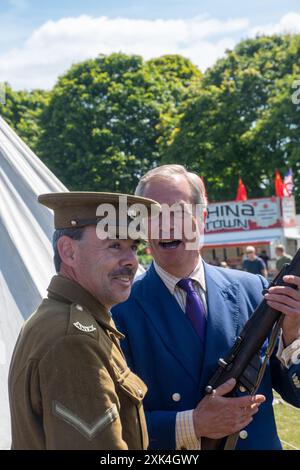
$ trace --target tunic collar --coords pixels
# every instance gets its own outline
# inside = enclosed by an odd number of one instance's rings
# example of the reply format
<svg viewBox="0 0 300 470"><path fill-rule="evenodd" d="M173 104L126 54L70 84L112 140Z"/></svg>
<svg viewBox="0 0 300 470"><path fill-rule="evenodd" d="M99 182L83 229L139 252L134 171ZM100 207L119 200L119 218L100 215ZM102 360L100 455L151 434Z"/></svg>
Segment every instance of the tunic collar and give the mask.
<svg viewBox="0 0 300 470"><path fill-rule="evenodd" d="M116 328L113 320L110 311L105 307L90 293L78 283L61 275L55 275L52 279L48 288L48 297L69 303L75 303L84 307L86 307L98 323L115 334L119 338L121 339L125 337Z"/></svg>

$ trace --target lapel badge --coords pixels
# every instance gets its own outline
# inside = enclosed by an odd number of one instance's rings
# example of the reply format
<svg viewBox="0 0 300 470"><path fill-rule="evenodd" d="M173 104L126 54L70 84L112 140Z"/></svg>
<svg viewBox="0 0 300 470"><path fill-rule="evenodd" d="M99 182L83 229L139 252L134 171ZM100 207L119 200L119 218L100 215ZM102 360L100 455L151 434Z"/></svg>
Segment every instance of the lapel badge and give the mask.
<svg viewBox="0 0 300 470"><path fill-rule="evenodd" d="M74 326L81 331L89 333L96 331L96 328L92 325L86 326L88 325L83 325L78 321L75 323L73 323Z"/></svg>

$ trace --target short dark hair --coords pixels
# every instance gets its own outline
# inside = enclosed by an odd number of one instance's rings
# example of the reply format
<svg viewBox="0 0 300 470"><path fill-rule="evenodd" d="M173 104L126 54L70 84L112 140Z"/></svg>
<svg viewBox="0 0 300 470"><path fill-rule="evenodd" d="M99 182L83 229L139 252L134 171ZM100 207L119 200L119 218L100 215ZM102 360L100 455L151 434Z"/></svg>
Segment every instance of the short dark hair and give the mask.
<svg viewBox="0 0 300 470"><path fill-rule="evenodd" d="M78 228L72 228L58 229L54 231L52 243L54 252L54 263L57 274L60 270L62 261L58 250L57 243L59 239L63 236L67 236L75 240L79 240L82 238L84 231L85 227L82 227Z"/></svg>

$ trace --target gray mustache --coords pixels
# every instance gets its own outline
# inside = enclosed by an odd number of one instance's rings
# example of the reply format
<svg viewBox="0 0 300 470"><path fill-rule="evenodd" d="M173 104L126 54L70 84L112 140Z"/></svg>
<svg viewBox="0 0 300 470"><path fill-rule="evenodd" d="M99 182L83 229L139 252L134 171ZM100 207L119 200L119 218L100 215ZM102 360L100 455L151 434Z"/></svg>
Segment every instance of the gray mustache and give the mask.
<svg viewBox="0 0 300 470"><path fill-rule="evenodd" d="M121 269L112 273L112 277L117 276L127 276L133 278L135 273L132 269L128 268L125 268Z"/></svg>

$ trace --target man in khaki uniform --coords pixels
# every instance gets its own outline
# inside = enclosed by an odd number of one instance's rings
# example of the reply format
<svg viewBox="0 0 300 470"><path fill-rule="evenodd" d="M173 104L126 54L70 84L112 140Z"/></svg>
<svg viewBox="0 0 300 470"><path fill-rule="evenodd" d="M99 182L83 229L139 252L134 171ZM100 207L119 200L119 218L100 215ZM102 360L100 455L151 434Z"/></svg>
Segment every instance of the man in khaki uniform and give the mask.
<svg viewBox="0 0 300 470"><path fill-rule="evenodd" d="M55 220L54 247L57 275L53 277L48 289L48 296L33 315L26 321L17 341L10 368L9 385L12 431L12 449L92 449L96 450L127 449L147 449L148 439L142 403L146 390L144 383L129 370L118 342L123 336L116 329L110 314L110 307L127 299L138 264L136 254L137 241L130 239L112 238L100 239L95 227L100 218L96 216L97 207L103 203L109 203L119 210L118 195L106 193L53 193L39 197L39 202L54 210ZM128 207L136 202L145 204L148 210L153 201L142 198L127 196Z"/></svg>

